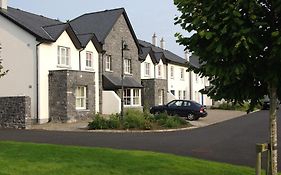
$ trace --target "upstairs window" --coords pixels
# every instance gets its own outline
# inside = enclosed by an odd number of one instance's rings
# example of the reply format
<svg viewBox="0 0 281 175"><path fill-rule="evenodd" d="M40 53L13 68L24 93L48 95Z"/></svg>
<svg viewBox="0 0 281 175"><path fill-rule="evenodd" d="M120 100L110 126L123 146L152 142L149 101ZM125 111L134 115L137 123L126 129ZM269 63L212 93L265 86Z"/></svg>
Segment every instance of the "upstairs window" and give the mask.
<svg viewBox="0 0 281 175"><path fill-rule="evenodd" d="M158 65L158 77L161 77L162 75L162 66L160 65Z"/></svg>
<svg viewBox="0 0 281 175"><path fill-rule="evenodd" d="M185 69L181 68L180 79L183 80L184 80L184 70Z"/></svg>
<svg viewBox="0 0 281 175"><path fill-rule="evenodd" d="M92 52L88 52L87 50L86 55L86 67L91 68L93 68L93 53Z"/></svg>
<svg viewBox="0 0 281 175"><path fill-rule="evenodd" d="M58 65L66 67L69 67L70 65L70 48L66 47L58 46Z"/></svg>
<svg viewBox="0 0 281 175"><path fill-rule="evenodd" d="M112 59L111 55L106 55L106 64L105 62L106 66L105 70L108 71L112 71Z"/></svg>
<svg viewBox="0 0 281 175"><path fill-rule="evenodd" d="M175 67L171 66L170 71L170 75L171 79L174 79L174 68Z"/></svg>
<svg viewBox="0 0 281 175"><path fill-rule="evenodd" d="M131 74L132 73L131 68L131 63L132 65L131 59L129 59L125 58L124 61L124 73L127 74Z"/></svg>
<svg viewBox="0 0 281 175"><path fill-rule="evenodd" d="M150 63L145 63L145 76L150 76Z"/></svg>

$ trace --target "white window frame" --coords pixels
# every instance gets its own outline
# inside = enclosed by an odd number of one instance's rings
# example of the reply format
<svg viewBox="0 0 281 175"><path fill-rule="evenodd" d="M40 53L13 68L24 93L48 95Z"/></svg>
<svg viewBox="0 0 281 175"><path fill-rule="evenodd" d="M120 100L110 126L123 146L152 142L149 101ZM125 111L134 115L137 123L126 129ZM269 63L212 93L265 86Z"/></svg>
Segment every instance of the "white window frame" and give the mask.
<svg viewBox="0 0 281 175"><path fill-rule="evenodd" d="M112 56L110 55L106 55L105 64L106 65L105 68L106 71L112 71Z"/></svg>
<svg viewBox="0 0 281 175"><path fill-rule="evenodd" d="M182 99L182 94L180 89L178 92L178 99Z"/></svg>
<svg viewBox="0 0 281 175"><path fill-rule="evenodd" d="M158 96L159 102L158 103L159 105L163 105L164 103L164 90L163 89L159 89L158 92Z"/></svg>
<svg viewBox="0 0 281 175"><path fill-rule="evenodd" d="M145 70L144 73L145 71L145 76L150 76L150 63L145 63Z"/></svg>
<svg viewBox="0 0 281 175"><path fill-rule="evenodd" d="M174 79L174 66L171 66L170 69L170 73L171 79Z"/></svg>
<svg viewBox="0 0 281 175"><path fill-rule="evenodd" d="M76 100L75 102L75 106L77 110L86 110L87 108L86 104L87 98L87 87L85 86L77 86L75 90L75 96ZM81 93L82 92L84 93Z"/></svg>
<svg viewBox="0 0 281 175"><path fill-rule="evenodd" d="M123 96L124 106L140 106L141 104L141 90L139 89L124 89Z"/></svg>
<svg viewBox="0 0 281 175"><path fill-rule="evenodd" d="M185 79L184 72L184 68L181 68L180 71L180 79L183 80Z"/></svg>
<svg viewBox="0 0 281 175"><path fill-rule="evenodd" d="M71 63L70 61L71 59L70 52L71 54L70 49L69 47L59 46L58 47L57 53L58 59L58 66L65 67L70 67Z"/></svg>
<svg viewBox="0 0 281 175"><path fill-rule="evenodd" d="M131 68L132 64L132 60L127 58L124 58L124 73L127 74L131 74L132 72Z"/></svg>
<svg viewBox="0 0 281 175"><path fill-rule="evenodd" d="M158 65L158 77L162 77L162 65Z"/></svg>
<svg viewBox="0 0 281 175"><path fill-rule="evenodd" d="M93 52L89 51L86 51L86 68L93 68Z"/></svg>

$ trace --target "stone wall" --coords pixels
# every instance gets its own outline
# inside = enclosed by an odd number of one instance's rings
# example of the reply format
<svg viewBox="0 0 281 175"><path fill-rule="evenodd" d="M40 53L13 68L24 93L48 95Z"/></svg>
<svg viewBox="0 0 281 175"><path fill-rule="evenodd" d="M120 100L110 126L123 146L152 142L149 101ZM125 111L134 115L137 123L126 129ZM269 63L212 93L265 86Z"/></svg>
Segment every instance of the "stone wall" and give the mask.
<svg viewBox="0 0 281 175"><path fill-rule="evenodd" d="M22 96L19 96L15 97L1 97L0 100L0 127L3 128L27 129L31 128L31 99L30 97Z"/></svg>
<svg viewBox="0 0 281 175"><path fill-rule="evenodd" d="M70 122L75 121L78 119L82 119L89 118L95 111L95 76L93 72L87 72L68 70L58 70L54 71L49 71L49 103L50 117L51 121L58 122ZM87 90L86 95L87 99L86 100L86 110L76 110L76 102L75 91L78 86L86 86Z"/></svg>
<svg viewBox="0 0 281 175"><path fill-rule="evenodd" d="M164 94L164 104L168 103L167 102L167 80L161 79L143 79L142 82L142 84L144 87L142 91L142 103L144 107L149 109L151 107L159 104L159 99L158 92L159 90L163 90Z"/></svg>

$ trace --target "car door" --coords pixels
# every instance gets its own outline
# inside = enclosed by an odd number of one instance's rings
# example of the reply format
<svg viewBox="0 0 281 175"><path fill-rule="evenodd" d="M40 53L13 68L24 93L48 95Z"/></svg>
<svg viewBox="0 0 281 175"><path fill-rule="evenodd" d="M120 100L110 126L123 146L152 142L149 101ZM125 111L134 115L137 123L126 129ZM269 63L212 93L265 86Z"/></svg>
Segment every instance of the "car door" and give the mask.
<svg viewBox="0 0 281 175"><path fill-rule="evenodd" d="M169 103L167 111L169 115L180 115L181 113L182 101L178 100L176 100L171 103Z"/></svg>
<svg viewBox="0 0 281 175"><path fill-rule="evenodd" d="M192 105L190 101L184 101L182 105L181 111L181 115L182 117L186 117L189 113L192 113L191 105Z"/></svg>

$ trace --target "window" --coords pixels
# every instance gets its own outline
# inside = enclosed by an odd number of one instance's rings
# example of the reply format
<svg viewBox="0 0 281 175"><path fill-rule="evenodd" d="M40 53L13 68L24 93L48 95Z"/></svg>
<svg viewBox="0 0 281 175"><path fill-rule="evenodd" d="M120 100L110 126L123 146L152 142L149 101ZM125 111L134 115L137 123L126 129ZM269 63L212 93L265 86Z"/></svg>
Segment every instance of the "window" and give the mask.
<svg viewBox="0 0 281 175"><path fill-rule="evenodd" d="M178 94L178 99L182 99L181 89L180 91L179 89Z"/></svg>
<svg viewBox="0 0 281 175"><path fill-rule="evenodd" d="M131 106L136 106L140 105L140 90L138 89L125 89L124 92L123 97L124 101L124 105Z"/></svg>
<svg viewBox="0 0 281 175"><path fill-rule="evenodd" d="M185 69L181 68L180 79L183 80L184 80L184 70Z"/></svg>
<svg viewBox="0 0 281 175"><path fill-rule="evenodd" d="M183 99L186 99L186 91L184 89L183 94Z"/></svg>
<svg viewBox="0 0 281 175"><path fill-rule="evenodd" d="M178 101L177 100L170 102L168 105L168 106L173 107L177 107L182 106L183 101Z"/></svg>
<svg viewBox="0 0 281 175"><path fill-rule="evenodd" d="M70 48L59 46L58 47L58 65L68 67L70 66Z"/></svg>
<svg viewBox="0 0 281 175"><path fill-rule="evenodd" d="M159 89L158 92L159 105L163 105L164 103L164 90L163 89Z"/></svg>
<svg viewBox="0 0 281 175"><path fill-rule="evenodd" d="M124 73L129 74L131 74L131 59L129 59L125 58L124 61Z"/></svg>
<svg viewBox="0 0 281 175"><path fill-rule="evenodd" d="M87 50L86 55L86 67L91 68L93 67L93 53L92 52L88 52Z"/></svg>
<svg viewBox="0 0 281 175"><path fill-rule="evenodd" d="M172 66L171 65L170 72L171 79L174 79L174 67Z"/></svg>
<svg viewBox="0 0 281 175"><path fill-rule="evenodd" d="M158 77L161 77L162 75L162 66L160 65L158 65Z"/></svg>
<svg viewBox="0 0 281 175"><path fill-rule="evenodd" d="M150 76L150 63L145 63L145 76Z"/></svg>
<svg viewBox="0 0 281 175"><path fill-rule="evenodd" d="M140 103L140 93L139 89L133 89L133 105L139 105Z"/></svg>
<svg viewBox="0 0 281 175"><path fill-rule="evenodd" d="M76 109L86 109L86 89L88 89L84 86L78 86L76 89L75 93L76 99Z"/></svg>
<svg viewBox="0 0 281 175"><path fill-rule="evenodd" d="M112 59L111 55L106 55L106 66L105 70L108 71L112 71Z"/></svg>
<svg viewBox="0 0 281 175"><path fill-rule="evenodd" d="M197 84L198 82L198 74L195 74L195 80Z"/></svg>
<svg viewBox="0 0 281 175"><path fill-rule="evenodd" d="M174 95L175 95L175 90L171 90L170 92Z"/></svg>

